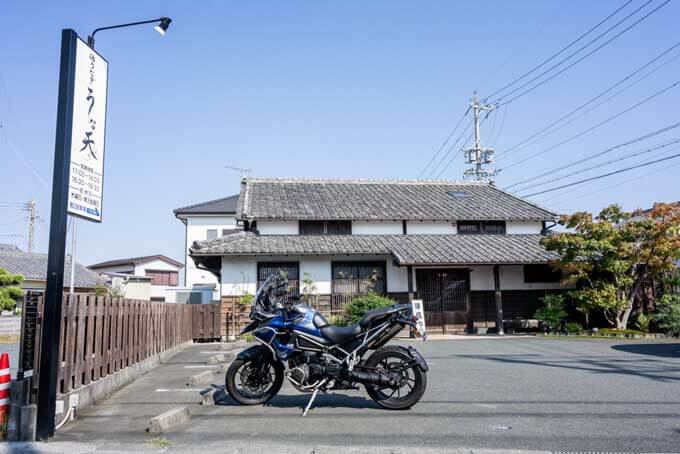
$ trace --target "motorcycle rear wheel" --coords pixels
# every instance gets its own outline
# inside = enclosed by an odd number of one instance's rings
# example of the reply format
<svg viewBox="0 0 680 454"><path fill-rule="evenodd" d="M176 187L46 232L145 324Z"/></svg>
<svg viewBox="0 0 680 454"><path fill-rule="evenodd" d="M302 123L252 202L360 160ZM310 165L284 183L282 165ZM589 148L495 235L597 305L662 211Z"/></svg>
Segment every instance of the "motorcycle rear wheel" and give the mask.
<svg viewBox="0 0 680 454"><path fill-rule="evenodd" d="M274 362L264 357L259 358L237 359L232 362L226 373L225 380L226 390L231 397L242 405L258 405L266 403L276 395L282 386L284 375L283 367L278 362Z"/></svg>
<svg viewBox="0 0 680 454"><path fill-rule="evenodd" d="M427 383L426 373L415 364L405 367L407 363L411 361L411 357L405 348L398 346L387 346L381 348L372 354L366 362L365 367L388 372L400 371L402 378L399 388L385 387L380 387L376 385L366 385L366 390L371 399L384 408L394 410L402 410L410 408L421 399L426 389Z"/></svg>

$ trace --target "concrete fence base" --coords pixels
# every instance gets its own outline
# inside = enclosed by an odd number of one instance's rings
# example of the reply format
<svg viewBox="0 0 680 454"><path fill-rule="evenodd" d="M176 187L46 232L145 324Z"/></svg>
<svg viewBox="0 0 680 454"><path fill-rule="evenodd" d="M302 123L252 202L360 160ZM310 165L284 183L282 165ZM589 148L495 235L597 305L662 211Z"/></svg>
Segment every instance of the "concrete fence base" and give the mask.
<svg viewBox="0 0 680 454"><path fill-rule="evenodd" d="M55 416L55 424L59 424L67 416L69 407L73 407L77 410L89 406L111 394L167 361L173 356L187 346L192 344L192 340L184 343L134 364L89 384L80 387L66 394L57 396L57 409L63 410ZM21 428L25 427L29 433L15 434L17 440L30 441L35 441L35 420L37 412L22 412L15 412L17 420L9 423L12 427Z"/></svg>

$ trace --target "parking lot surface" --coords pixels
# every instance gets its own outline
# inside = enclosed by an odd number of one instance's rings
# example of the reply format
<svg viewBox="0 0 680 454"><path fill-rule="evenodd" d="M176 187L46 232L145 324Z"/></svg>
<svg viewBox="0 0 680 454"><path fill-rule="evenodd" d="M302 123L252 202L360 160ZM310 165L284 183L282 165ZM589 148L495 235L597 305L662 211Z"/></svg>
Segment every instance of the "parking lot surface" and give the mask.
<svg viewBox="0 0 680 454"><path fill-rule="evenodd" d="M55 450L60 444L115 451L193 451L260 452L264 449L286 452L446 452L465 449L567 451L644 452L680 452L680 342L584 339L512 338L501 339L406 341L421 351L429 363L428 388L421 402L408 411L389 411L378 408L361 390L320 396L307 418L300 415L309 398L286 384L279 395L266 406L241 407L227 397L214 406L201 406L197 390L186 385L189 375L206 370L205 359L218 345L193 345L166 363L98 404L79 413L77 419L60 430L52 446ZM144 432L150 418L164 411L188 404L192 415L191 422L158 439ZM223 385L223 375L216 376L215 385Z"/></svg>

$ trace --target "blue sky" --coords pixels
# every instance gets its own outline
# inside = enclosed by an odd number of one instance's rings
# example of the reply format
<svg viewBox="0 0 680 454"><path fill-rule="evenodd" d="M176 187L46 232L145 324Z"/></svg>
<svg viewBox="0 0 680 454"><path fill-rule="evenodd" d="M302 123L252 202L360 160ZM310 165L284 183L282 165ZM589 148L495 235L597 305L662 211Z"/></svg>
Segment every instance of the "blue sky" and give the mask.
<svg viewBox="0 0 680 454"><path fill-rule="evenodd" d="M223 166L253 167L256 176L387 178L416 178L462 114L474 90L484 97L539 63L620 6L625 1L426 1L321 2L133 1L103 2L6 0L0 6L0 202L23 202L35 197L43 222L37 226L37 250L46 251L54 144L60 29L70 27L83 36L98 26L168 15L174 20L165 38L146 26L97 34L97 49L110 61L103 224L80 222L78 260L86 264L110 258L157 253L182 258L183 225L173 217L172 208L237 193L239 174ZM490 135L499 154L622 78L676 42L680 4L676 0L570 70L508 106L503 123L503 108L482 126L483 140ZM497 180L500 187L679 121L680 86L603 126L539 157L500 173ZM533 199L559 212L595 210L615 201L629 209L680 198L677 159ZM498 168L549 147L621 111L680 79L680 58L538 143L498 160ZM0 207L0 242L15 241L25 248L25 235L24 212ZM621 151L626 153L680 137L680 128ZM459 180L466 165L460 155L440 177ZM653 158L645 155L588 172L587 177ZM643 0L634 0L617 18L643 4ZM673 152L664 149L653 157L661 157ZM645 12L663 2L654 0Z"/></svg>

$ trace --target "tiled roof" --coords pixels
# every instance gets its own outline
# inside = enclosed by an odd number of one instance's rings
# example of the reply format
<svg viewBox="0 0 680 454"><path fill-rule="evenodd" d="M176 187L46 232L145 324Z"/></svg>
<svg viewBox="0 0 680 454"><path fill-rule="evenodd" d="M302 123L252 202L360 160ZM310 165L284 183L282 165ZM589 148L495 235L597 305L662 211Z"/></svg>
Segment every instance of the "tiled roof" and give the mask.
<svg viewBox="0 0 680 454"><path fill-rule="evenodd" d="M30 253L18 251L14 251L0 250L0 268L4 268L11 273L23 275L25 279L32 280L45 281L47 273L47 254L41 253ZM105 279L95 272L76 262L74 287L94 288L98 283L104 283ZM70 281L71 256L66 254L64 272L64 285L68 285Z"/></svg>
<svg viewBox="0 0 680 454"><path fill-rule="evenodd" d="M232 214L236 213L238 204L239 194L234 195L218 199L178 208L173 211L176 216L190 214Z"/></svg>
<svg viewBox="0 0 680 454"><path fill-rule="evenodd" d="M541 235L467 235L445 234L421 235L258 235L251 232L242 232L209 241L195 242L191 249L192 256L218 255L225 256L248 255L321 255L344 254L390 254L399 265L437 264L486 264L543 263L558 258L555 254L546 251L540 244Z"/></svg>
<svg viewBox="0 0 680 454"><path fill-rule="evenodd" d="M116 259L102 262L91 265L87 268L94 269L116 266L133 265L144 263L155 260L161 260L178 267L183 267L183 263L163 255L158 254L156 255L143 256L137 257Z"/></svg>
<svg viewBox="0 0 680 454"><path fill-rule="evenodd" d="M486 183L419 180L307 180L285 179L243 179L236 218L247 220L259 219L320 220L493 220L552 220L556 218L556 214Z"/></svg>

